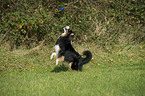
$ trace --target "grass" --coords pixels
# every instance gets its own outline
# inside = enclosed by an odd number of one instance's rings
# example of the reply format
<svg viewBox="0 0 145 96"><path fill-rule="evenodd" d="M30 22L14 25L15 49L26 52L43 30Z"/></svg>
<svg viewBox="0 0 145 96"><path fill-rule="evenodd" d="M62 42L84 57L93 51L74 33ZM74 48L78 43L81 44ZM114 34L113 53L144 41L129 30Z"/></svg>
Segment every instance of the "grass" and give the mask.
<svg viewBox="0 0 145 96"><path fill-rule="evenodd" d="M60 62L58 66L55 66L55 59L50 60L50 55L54 50L52 46L43 46L35 50L31 49L30 50L22 49L11 51L6 51L5 47L0 47L0 72L1 70L0 77L0 92L1 96L59 96L144 96L145 94L144 89L145 91L145 71L144 73L145 67L145 61L144 53L145 55L144 45L135 45L123 47L117 45L109 52L105 50L100 48L93 44L87 44L89 45L84 44L80 45L75 43L74 46L79 53L81 53L85 50L91 50L93 54L93 57L89 64L85 65L82 72L78 72L70 70L67 62ZM122 48L122 50L119 49Z"/></svg>

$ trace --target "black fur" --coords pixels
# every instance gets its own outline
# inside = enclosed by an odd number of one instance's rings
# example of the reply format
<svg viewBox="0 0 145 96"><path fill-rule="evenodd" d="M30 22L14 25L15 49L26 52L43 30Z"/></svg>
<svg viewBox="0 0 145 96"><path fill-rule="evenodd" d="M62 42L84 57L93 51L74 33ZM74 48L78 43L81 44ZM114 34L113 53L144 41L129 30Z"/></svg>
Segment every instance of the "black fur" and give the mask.
<svg viewBox="0 0 145 96"><path fill-rule="evenodd" d="M69 39L73 37L71 36L72 30L69 29L68 32L69 33L65 36L60 36L57 40L56 44L54 45L59 45L59 46L61 50L58 55L58 57L64 56L62 55L66 52L65 51L69 49L69 45L68 47L69 43L71 46L71 39Z"/></svg>
<svg viewBox="0 0 145 96"><path fill-rule="evenodd" d="M73 62L72 67L71 65L72 70L75 70L82 71L82 69L83 65L87 63L91 60L92 56L91 52L89 51L88 50L83 52L83 55L86 55L86 58L82 58L80 54L79 56L79 53L75 52L77 51L67 50L64 55L65 56L64 60L69 62Z"/></svg>
<svg viewBox="0 0 145 96"><path fill-rule="evenodd" d="M83 65L87 63L91 60L92 56L91 52L89 51L85 51L84 50L83 55L86 55L86 58L82 58L80 54L77 52L76 52L71 43L70 36L70 35L72 32L73 31L69 30L67 35L63 37L64 36L60 36L57 41L56 44L59 44L60 49L61 49L58 55L58 57L64 56L64 60L69 62L73 62L71 67L73 71L74 70L82 71L82 69Z"/></svg>

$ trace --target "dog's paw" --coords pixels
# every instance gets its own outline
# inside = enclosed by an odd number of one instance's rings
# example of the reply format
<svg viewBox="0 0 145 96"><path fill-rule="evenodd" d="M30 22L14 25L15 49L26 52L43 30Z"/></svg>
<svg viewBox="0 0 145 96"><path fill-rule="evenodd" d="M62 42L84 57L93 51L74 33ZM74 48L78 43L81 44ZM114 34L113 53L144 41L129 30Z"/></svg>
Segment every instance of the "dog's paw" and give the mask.
<svg viewBox="0 0 145 96"><path fill-rule="evenodd" d="M53 59L53 55L51 55L50 59L52 60Z"/></svg>
<svg viewBox="0 0 145 96"><path fill-rule="evenodd" d="M58 65L58 63L55 64Z"/></svg>
<svg viewBox="0 0 145 96"><path fill-rule="evenodd" d="M53 56L56 56L56 53L52 53L51 57L49 58L52 59L53 59Z"/></svg>

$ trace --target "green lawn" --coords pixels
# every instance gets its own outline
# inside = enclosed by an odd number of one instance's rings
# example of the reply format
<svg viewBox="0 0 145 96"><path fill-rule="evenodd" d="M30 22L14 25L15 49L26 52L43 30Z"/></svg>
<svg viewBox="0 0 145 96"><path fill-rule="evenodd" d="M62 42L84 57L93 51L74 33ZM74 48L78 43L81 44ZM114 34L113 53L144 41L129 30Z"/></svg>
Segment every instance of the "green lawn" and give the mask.
<svg viewBox="0 0 145 96"><path fill-rule="evenodd" d="M54 49L52 47L44 46L40 49L34 50L19 49L12 52L6 50L2 48L0 50L1 51L0 56L0 72L1 70L0 77L0 96L145 96L145 72L144 49L144 45L141 49L140 46L133 47L129 50L117 51L118 49L112 50L112 53L105 52L104 50L98 48L94 45L90 47L86 45L73 45L80 53L86 49L91 50L93 54L93 58L88 64L84 66L82 72L71 71L68 67L69 66L67 62L59 62L59 66L55 66L55 59L50 60L50 56Z"/></svg>

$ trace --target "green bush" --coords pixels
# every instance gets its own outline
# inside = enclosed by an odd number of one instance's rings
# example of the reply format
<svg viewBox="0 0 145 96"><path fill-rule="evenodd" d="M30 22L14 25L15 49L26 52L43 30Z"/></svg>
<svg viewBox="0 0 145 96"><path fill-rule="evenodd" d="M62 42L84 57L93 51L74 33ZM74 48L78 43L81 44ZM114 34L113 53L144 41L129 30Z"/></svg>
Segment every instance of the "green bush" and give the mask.
<svg viewBox="0 0 145 96"><path fill-rule="evenodd" d="M121 38L124 36L126 37L124 40L129 43L140 42L144 41L145 36L143 28L145 19L144 9L145 1L137 1L133 0L129 1L120 0L120 1L115 0L101 1L89 0L91 1L83 0L70 1L62 0L48 0L40 1L30 0L32 1L27 0L23 0L19 1L15 0L11 1L7 0L5 2L3 1L1 5L1 11L2 15L0 16L1 22L0 29L1 43L10 42L11 48L12 49L21 45L27 45L28 48L32 47L33 43L39 44L40 41L45 40L45 45L54 42L57 38L63 31L64 26L68 25L72 28L76 35L75 39L79 42L90 42L98 44L101 47L105 48L109 45L113 46L115 44L119 44ZM64 6L64 10L59 9Z"/></svg>
<svg viewBox="0 0 145 96"><path fill-rule="evenodd" d="M131 1L124 0L126 1L122 0L117 1L119 0L111 0L107 3L109 3L110 14L107 15L109 15L116 18L117 21L119 21L123 20L129 24L133 26L136 26L136 24L145 24L145 16L144 18L145 14L144 12L145 10L145 1L141 0L129 0Z"/></svg>
<svg viewBox="0 0 145 96"><path fill-rule="evenodd" d="M18 46L22 44L24 44L28 45L33 42L35 42L37 43L45 38L46 34L48 37L46 38L49 38L53 36L53 31L55 31L51 29L53 29L52 26L55 26L52 19L53 19L51 14L43 9L41 5L37 6L37 8L34 7L35 3L32 7L31 5L24 2L18 2L19 5L16 10L17 11L7 13L7 14L2 16L2 29L1 27L2 34L7 34L2 38L8 41L10 41L11 45L15 45L16 44ZM20 6L24 6L22 7L18 7ZM49 31L52 30L51 32ZM49 36L48 34L49 32ZM28 7L29 6L31 7Z"/></svg>

